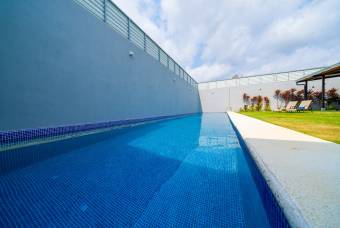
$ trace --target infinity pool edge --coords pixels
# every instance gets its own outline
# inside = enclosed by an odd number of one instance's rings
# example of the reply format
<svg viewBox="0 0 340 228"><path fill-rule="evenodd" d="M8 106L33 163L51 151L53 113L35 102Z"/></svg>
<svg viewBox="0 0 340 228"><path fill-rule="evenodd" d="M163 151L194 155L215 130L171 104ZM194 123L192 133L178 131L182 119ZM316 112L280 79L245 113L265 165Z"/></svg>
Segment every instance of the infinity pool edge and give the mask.
<svg viewBox="0 0 340 228"><path fill-rule="evenodd" d="M291 227L311 227L302 214L301 210L293 199L289 195L284 188L275 175L265 163L261 157L258 153L256 148L249 143L237 127L238 123L236 119L233 116L233 112L226 112L227 116L228 116L233 127L239 139L241 145L245 152L249 154L256 165L256 167L259 171L269 187L276 200L288 222Z"/></svg>

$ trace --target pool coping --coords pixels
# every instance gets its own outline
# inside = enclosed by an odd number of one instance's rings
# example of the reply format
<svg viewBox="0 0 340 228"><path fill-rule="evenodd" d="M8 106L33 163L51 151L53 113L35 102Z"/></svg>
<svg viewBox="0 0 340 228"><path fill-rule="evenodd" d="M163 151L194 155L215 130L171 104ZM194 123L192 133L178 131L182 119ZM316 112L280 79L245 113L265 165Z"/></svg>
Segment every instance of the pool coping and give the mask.
<svg viewBox="0 0 340 228"><path fill-rule="evenodd" d="M267 166L260 156L256 151L256 149L243 138L242 134L237 127L237 122L230 117L230 112L227 112L228 117L233 127L239 138L245 146L247 151L255 163L260 172L268 185L275 198L286 218L288 222L291 227L311 227L311 225L307 222L302 213L300 209L297 205L295 201L289 196L282 185L273 173Z"/></svg>
<svg viewBox="0 0 340 228"><path fill-rule="evenodd" d="M289 223L293 227L338 227L340 220L339 214L340 212L340 145L263 121L233 112L228 112L228 115L237 132L239 132L241 140L245 143L249 152L255 161L276 199L283 211Z"/></svg>

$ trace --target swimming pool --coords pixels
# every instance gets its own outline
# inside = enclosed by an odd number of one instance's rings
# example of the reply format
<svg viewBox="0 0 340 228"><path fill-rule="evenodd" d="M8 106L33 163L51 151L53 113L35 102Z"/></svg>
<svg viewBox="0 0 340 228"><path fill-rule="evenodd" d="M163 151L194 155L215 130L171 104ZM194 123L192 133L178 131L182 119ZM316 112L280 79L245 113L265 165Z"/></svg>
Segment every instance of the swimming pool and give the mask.
<svg viewBox="0 0 340 228"><path fill-rule="evenodd" d="M237 136L226 114L202 114L173 119L127 128L27 147L1 152L2 164L13 164L1 169L0 182L0 226L4 227L25 225L30 226L105 226L166 227L170 226L183 227L270 227L270 217L264 207L263 201L256 186L246 154L241 147Z"/></svg>

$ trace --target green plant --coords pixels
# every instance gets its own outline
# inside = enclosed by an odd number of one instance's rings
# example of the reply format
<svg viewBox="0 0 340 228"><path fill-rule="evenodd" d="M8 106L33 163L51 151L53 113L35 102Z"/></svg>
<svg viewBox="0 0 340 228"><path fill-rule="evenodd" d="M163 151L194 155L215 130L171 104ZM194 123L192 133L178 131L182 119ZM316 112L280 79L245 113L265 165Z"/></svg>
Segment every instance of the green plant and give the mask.
<svg viewBox="0 0 340 228"><path fill-rule="evenodd" d="M332 103L327 106L327 110L336 110L336 106Z"/></svg>
<svg viewBox="0 0 340 228"><path fill-rule="evenodd" d="M255 96L250 99L251 105L250 110L253 111L256 109L255 106L257 103L257 97Z"/></svg>
<svg viewBox="0 0 340 228"><path fill-rule="evenodd" d="M250 96L248 94L244 93L242 97L243 99L244 107L244 111L247 111L250 101Z"/></svg>
<svg viewBox="0 0 340 228"><path fill-rule="evenodd" d="M268 97L266 95L264 98L264 110L267 111L271 111L270 105L270 101Z"/></svg>
<svg viewBox="0 0 340 228"><path fill-rule="evenodd" d="M263 104L263 100L262 96L258 95L256 101L256 106L255 107L256 111L261 111L262 109Z"/></svg>

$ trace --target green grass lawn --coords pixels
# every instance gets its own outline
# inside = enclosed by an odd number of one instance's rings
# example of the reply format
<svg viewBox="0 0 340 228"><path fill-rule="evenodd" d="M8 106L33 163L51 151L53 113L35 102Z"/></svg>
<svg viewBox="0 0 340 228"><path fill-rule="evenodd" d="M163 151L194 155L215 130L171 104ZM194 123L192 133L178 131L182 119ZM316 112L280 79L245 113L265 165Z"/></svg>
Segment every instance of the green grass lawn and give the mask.
<svg viewBox="0 0 340 228"><path fill-rule="evenodd" d="M334 142L340 144L340 112L330 111L324 112L316 111L311 112L272 112L239 112L242 114L252 117L274 124L288 128L294 130L317 137L323 139Z"/></svg>

